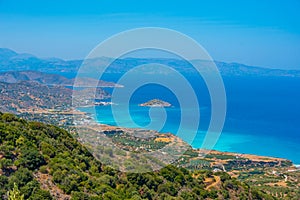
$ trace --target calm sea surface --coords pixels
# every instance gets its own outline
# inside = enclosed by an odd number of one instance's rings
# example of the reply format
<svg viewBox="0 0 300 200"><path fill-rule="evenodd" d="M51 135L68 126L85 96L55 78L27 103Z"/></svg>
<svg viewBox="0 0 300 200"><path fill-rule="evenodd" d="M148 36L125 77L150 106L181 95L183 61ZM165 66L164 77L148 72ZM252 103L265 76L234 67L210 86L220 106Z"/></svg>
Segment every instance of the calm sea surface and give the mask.
<svg viewBox="0 0 300 200"><path fill-rule="evenodd" d="M224 151L246 153L278 157L286 158L291 160L296 164L300 164L300 79L295 78L235 77L224 77L227 99L227 113L223 131L214 149ZM189 109L192 113L194 108L180 108L176 95L166 88L155 84L149 84L139 88L132 96L129 102L131 118L139 126L146 126L150 121L149 112L149 108L143 107L137 105L152 99L157 98L170 102L174 107L166 108L167 120L160 132L171 132L176 134L182 109ZM198 96L201 117L197 134L191 145L196 148L201 147L210 119L210 99L204 83L196 77L187 77L193 86ZM116 125L110 106L96 106L96 118L98 122L112 125ZM124 118L121 123L124 126L135 127L129 119ZM117 81L116 77L110 75L103 78L109 81ZM153 114L152 120L160 121L160 115ZM82 108L83 111L92 112L92 108ZM187 126L186 131L187 135L190 131ZM125 90L126 86L120 89ZM189 120L193 120L192 116Z"/></svg>

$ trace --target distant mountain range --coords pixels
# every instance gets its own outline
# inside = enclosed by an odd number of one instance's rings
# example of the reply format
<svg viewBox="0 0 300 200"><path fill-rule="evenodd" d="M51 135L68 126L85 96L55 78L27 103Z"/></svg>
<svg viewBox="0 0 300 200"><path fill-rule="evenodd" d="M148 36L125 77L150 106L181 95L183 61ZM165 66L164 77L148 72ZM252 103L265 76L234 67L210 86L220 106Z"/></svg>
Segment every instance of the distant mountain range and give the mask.
<svg viewBox="0 0 300 200"><path fill-rule="evenodd" d="M0 82L9 83L18 83L24 81L33 81L46 85L52 85L69 86L73 86L75 79L69 79L63 76L56 74L50 74L42 72L34 71L10 71L6 72L0 72ZM100 80L99 83L98 80L97 79L87 78L77 78L76 83L77 86L86 87L92 86L97 84L97 81L98 83L98 88L99 87L122 87L121 85L113 83L114 82L108 82Z"/></svg>
<svg viewBox="0 0 300 200"><path fill-rule="evenodd" d="M9 49L0 48L0 72L15 71L37 71L51 73L76 73L84 60L70 60L66 61L61 59L56 58L42 59L30 54L19 54ZM184 60L165 58L135 58L115 59L103 57L85 60L85 64L89 66L86 73L94 73L99 66L104 66L111 62L112 62L106 73L123 73L136 66L147 64L155 65L155 63L170 66L182 73L195 73L195 71L191 65L191 63L202 66L203 70L208 70L207 61L195 60L188 62ZM215 61L215 62L222 76L271 76L294 77L300 77L300 70L291 70L273 69L249 66L237 63L228 63ZM70 84L72 81L61 78L54 76L46 78L53 79L53 78L58 80L56 81ZM42 80L49 84L49 80ZM152 70L150 66L148 72Z"/></svg>

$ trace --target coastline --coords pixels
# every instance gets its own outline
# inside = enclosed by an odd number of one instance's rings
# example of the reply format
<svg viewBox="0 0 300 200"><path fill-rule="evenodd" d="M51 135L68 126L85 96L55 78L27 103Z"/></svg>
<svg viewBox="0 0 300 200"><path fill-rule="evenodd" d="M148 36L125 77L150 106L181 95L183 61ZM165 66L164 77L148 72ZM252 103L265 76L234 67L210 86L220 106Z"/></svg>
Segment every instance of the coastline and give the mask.
<svg viewBox="0 0 300 200"><path fill-rule="evenodd" d="M248 159L255 160L282 160L287 161L292 163L292 166L293 166L298 169L299 167L300 169L300 164L297 164L293 163L294 162L289 159L275 156L272 156L257 154L248 153L231 151L214 149L214 148L209 150L198 148L193 147L191 144L188 144L193 150L201 152L205 151L216 152L219 154L230 155L238 157L244 157ZM108 127L111 129L120 129L135 130L140 128L128 127L121 127L109 124L98 122L100 121L96 121L94 113L90 113L85 111L81 111L80 108L84 108L93 107L91 106L82 106L75 109L82 113L85 113L84 116L87 116L89 119L90 117L89 122L92 117L93 120L94 118L94 123L92 123L92 125L96 125ZM170 134L175 137L178 138L177 136L170 132L166 133L169 134ZM156 131L160 134L167 134L164 132L160 132ZM153 130L146 130L149 131L155 131ZM96 106L98 105L93 105Z"/></svg>

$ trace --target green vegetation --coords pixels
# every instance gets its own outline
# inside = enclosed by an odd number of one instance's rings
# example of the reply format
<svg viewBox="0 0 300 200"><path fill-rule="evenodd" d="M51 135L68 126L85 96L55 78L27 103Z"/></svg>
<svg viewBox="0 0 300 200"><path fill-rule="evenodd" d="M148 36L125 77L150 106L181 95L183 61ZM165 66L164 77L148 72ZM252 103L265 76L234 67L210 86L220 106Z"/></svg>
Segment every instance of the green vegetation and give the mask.
<svg viewBox="0 0 300 200"><path fill-rule="evenodd" d="M156 172L151 172L142 174L136 173L122 173L103 165L92 156L90 152L66 131L52 125L48 125L38 122L29 122L18 118L11 114L0 114L0 196L4 199L22 199L22 195L26 199L54 199L58 198L73 199L178 199L271 199L274 198L259 189L250 186L235 179L230 177L226 172L220 172L214 173L209 170L196 170L191 172L184 168L180 168L170 165ZM214 184L214 187L209 187Z"/></svg>
<svg viewBox="0 0 300 200"><path fill-rule="evenodd" d="M208 158L212 158L224 160L233 159L235 159L235 156L229 155L223 155L213 154L209 154L204 157Z"/></svg>
<svg viewBox="0 0 300 200"><path fill-rule="evenodd" d="M18 188L16 184L14 184L14 186L13 190L9 191L8 190L8 194L7 197L8 195L8 200L22 200L24 199L24 195L22 195Z"/></svg>
<svg viewBox="0 0 300 200"><path fill-rule="evenodd" d="M126 133L120 133L122 134L117 133L116 134L110 135L109 135L114 143L125 150L129 150L134 149L132 150L137 152L142 151L154 151L163 148L169 142L162 142L153 140L153 138L147 139L141 139L137 137L132 137L130 134Z"/></svg>

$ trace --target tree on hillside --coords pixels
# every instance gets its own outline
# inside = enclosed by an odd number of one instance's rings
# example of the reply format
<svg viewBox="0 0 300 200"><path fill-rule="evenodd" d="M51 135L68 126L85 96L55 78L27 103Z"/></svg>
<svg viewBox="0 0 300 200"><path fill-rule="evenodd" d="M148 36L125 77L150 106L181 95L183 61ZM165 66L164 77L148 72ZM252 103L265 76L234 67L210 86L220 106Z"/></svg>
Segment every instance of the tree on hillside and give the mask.
<svg viewBox="0 0 300 200"><path fill-rule="evenodd" d="M14 185L13 190L8 191L7 196L8 196L8 200L24 200L24 195L22 195L18 188L17 184L15 182Z"/></svg>

